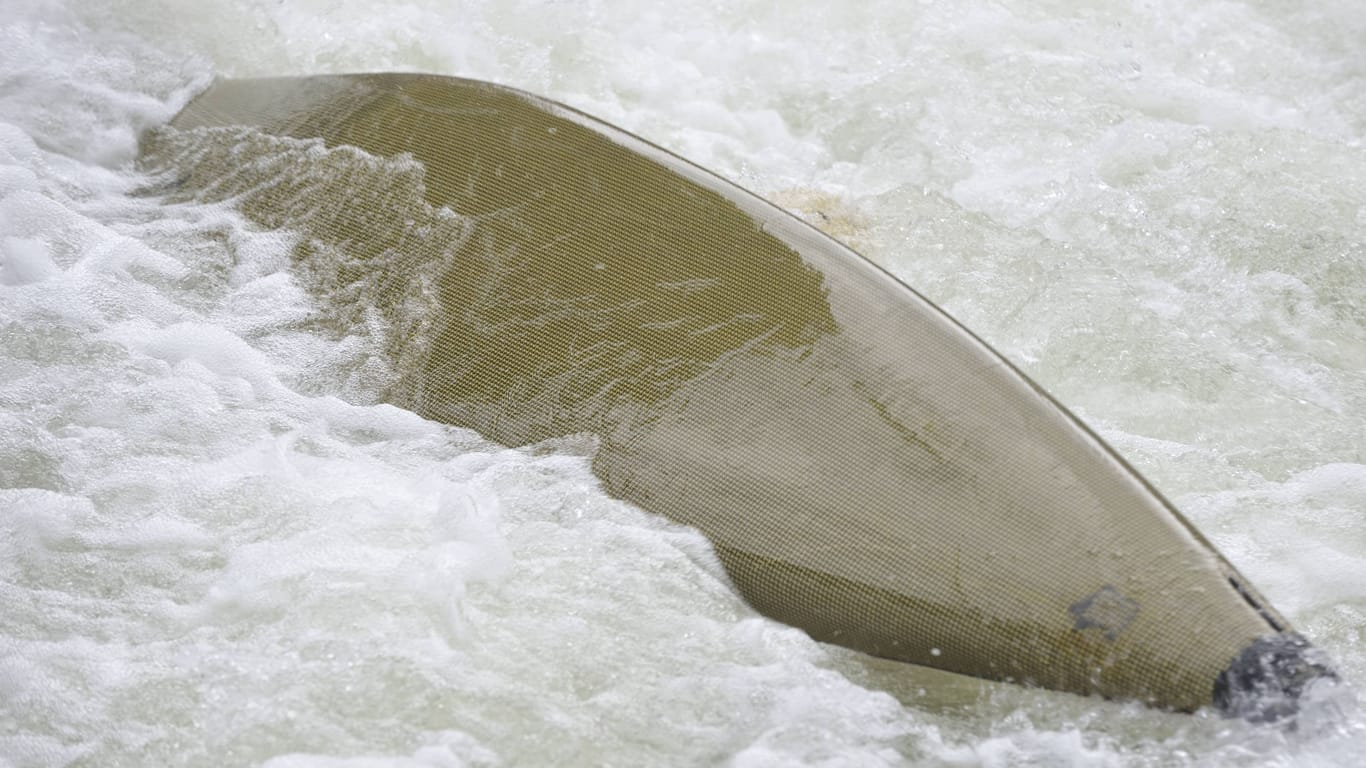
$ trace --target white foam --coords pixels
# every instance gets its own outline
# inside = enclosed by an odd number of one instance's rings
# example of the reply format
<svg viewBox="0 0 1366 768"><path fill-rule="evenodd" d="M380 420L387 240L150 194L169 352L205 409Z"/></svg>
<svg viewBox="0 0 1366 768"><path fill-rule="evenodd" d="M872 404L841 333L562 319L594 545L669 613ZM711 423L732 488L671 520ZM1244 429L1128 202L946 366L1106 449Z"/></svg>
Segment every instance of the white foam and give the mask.
<svg viewBox="0 0 1366 768"><path fill-rule="evenodd" d="M408 2L318 8L295 2L88 4L13 0L0 24L0 535L0 765L112 763L307 766L542 764L1350 765L1366 740L1361 711L1335 698L1294 734L1002 686L918 682L754 616L732 592L704 541L603 496L589 470L590 439L514 452L374 401L389 372L373 369L369 338L325 339L309 332L310 299L288 270L295 234L255 231L225 206L166 206L136 191L152 183L131 169L140 131L165 120L209 77L410 68L494 79L579 105L768 193L793 186L820 190L869 218L868 251L968 322L1095 423L1198 523L1273 600L1336 658L1350 682L1365 674L1361 435L1366 219L1366 100L1358 54L1366 23L1351 0L1298 9L1224 4L1197 12L1178 2L1106 7L978 2L905 4L756 3L720 11L700 0L642 12L638 5Z"/></svg>
<svg viewBox="0 0 1366 768"><path fill-rule="evenodd" d="M45 244L33 239L6 237L0 240L0 283L11 285L22 285L40 282L59 273L59 269L54 262Z"/></svg>

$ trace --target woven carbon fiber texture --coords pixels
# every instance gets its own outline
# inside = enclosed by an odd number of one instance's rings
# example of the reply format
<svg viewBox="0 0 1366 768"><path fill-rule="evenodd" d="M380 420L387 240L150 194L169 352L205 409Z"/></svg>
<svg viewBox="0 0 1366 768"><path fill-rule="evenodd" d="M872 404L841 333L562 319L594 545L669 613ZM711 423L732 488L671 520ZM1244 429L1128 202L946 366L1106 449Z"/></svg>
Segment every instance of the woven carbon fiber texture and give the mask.
<svg viewBox="0 0 1366 768"><path fill-rule="evenodd" d="M608 492L706 533L741 593L756 609L826 640L882 656L974 675L1190 710L1210 703L1214 680L1250 642L1287 627L1235 570L1114 452L1004 359L922 297L846 248L775 207L649 143L553 102L492 84L424 75L359 75L219 82L144 143L144 162L175 176L170 200L230 200L262 226L297 230L296 271L319 298L323 321L339 338L363 327L381 336L386 357L373 370L389 401L513 446L585 431L601 440L594 468Z"/></svg>

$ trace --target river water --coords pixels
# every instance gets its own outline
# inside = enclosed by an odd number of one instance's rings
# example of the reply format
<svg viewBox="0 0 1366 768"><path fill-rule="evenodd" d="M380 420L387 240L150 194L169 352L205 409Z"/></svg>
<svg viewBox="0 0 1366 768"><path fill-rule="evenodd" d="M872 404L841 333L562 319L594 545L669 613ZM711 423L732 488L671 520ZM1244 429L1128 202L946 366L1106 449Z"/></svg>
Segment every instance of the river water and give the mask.
<svg viewBox="0 0 1366 768"><path fill-rule="evenodd" d="M1156 484L1295 624L1331 654L1348 683L1366 681L1366 60L1366 10L1357 2L953 2L678 2L646 9L629 2L75 2L7 0L0 18L0 766L850 765L1087 766L1356 765L1366 747L1366 719L1349 687L1315 703L1292 730L1150 711L1140 706L972 681L868 659L759 617L735 597L702 538L603 495L588 467L594 445L568 440L517 452L374 401L368 340L327 341L310 331L311 298L288 271L292 232L259 231L228 207L160 202L136 166L137 141L215 77L411 69L494 80L555 98L640 134L802 214L946 307L1082 416Z"/></svg>

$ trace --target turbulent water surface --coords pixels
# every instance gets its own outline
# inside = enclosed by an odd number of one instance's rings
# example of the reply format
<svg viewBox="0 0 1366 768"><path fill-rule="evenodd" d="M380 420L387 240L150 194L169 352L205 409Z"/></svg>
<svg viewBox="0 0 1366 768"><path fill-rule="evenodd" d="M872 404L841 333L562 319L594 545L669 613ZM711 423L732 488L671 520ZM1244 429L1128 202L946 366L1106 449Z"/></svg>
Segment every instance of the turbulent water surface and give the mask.
<svg viewBox="0 0 1366 768"><path fill-rule="evenodd" d="M574 438L514 451L375 401L387 373L373 333L331 334L288 259L300 233L257 229L227 206L167 202L135 160L139 135L164 122L213 77L411 69L495 80L553 97L648 137L804 215L919 288L1011 357L1116 445L1359 685L1366 677L1366 60L1366 10L1357 2L979 2L642 4L623 2L56 2L8 0L0 17L0 765L415 766L547 764L920 765L1355 765L1366 748L1366 718L1349 690L1316 702L1291 730L973 681L866 659L757 616L735 597L703 539L603 495L588 467L596 445Z"/></svg>

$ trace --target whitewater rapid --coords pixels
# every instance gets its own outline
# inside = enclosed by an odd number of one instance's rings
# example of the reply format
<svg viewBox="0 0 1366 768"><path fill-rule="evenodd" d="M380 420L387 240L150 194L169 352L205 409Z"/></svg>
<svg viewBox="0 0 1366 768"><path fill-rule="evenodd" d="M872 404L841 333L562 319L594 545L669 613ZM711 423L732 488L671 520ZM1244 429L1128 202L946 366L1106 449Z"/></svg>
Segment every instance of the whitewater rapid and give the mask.
<svg viewBox="0 0 1366 768"><path fill-rule="evenodd" d="M215 77L411 69L495 80L553 97L636 132L791 208L850 243L959 317L1099 430L1359 685L1366 676L1366 66L1366 14L1351 0L1297 10L1270 3L991 3L685 3L645 10L629 3L224 2L202 6L145 0L89 4L13 0L0 18L0 765L878 765L1352 765L1366 745L1366 719L1349 693L1321 703L1291 731L973 681L863 658L757 616L735 596L703 538L605 496L587 467L596 445L572 438L515 451L376 402L386 371L370 335L330 338L288 261L297 233L254 229L228 205L167 204L136 162L138 141Z"/></svg>

